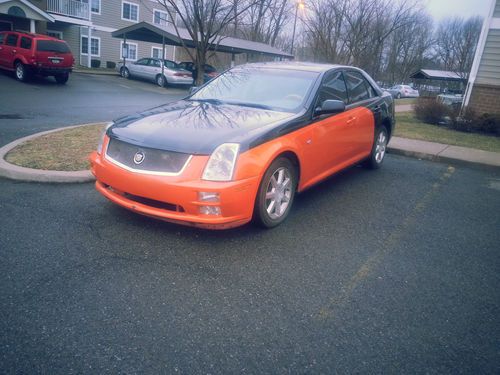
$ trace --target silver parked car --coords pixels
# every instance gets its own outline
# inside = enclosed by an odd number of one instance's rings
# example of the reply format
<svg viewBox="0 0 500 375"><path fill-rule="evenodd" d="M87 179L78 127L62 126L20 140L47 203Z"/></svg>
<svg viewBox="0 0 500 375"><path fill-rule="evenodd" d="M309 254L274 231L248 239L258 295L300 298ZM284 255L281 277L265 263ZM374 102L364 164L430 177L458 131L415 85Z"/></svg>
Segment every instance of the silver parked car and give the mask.
<svg viewBox="0 0 500 375"><path fill-rule="evenodd" d="M192 73L178 66L178 64L170 60L155 58L142 58L134 62L127 61L124 67L123 62L117 63L117 68L123 78L139 78L151 80L155 82L162 87L169 84L188 85L193 85L193 80ZM164 70L162 76L162 64L164 64Z"/></svg>
<svg viewBox="0 0 500 375"><path fill-rule="evenodd" d="M411 86L407 85L397 85L392 87L387 90L391 93L393 97L398 99L401 98L412 98L419 97L419 91L412 88Z"/></svg>

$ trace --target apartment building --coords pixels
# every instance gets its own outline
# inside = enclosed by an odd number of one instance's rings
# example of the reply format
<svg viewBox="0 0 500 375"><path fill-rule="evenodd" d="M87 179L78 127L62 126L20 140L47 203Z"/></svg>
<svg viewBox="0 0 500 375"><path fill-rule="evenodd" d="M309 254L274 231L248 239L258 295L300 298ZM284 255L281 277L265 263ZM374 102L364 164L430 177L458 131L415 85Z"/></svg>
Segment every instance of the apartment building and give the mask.
<svg viewBox="0 0 500 375"><path fill-rule="evenodd" d="M464 106L474 109L479 114L487 113L490 114L500 115L500 10L500 0L492 0L489 13L483 24L483 28L480 36L465 95Z"/></svg>
<svg viewBox="0 0 500 375"><path fill-rule="evenodd" d="M118 62L122 56L123 41L112 37L111 33L116 30L143 21L163 26L169 24L167 11L155 0L0 0L0 30L16 30L46 34L65 40L69 45L75 57L76 65L90 66L92 59L100 61L101 67L105 67L107 62ZM161 57L162 48L161 44L142 42L128 41L127 46L128 53L127 60L133 60L147 56ZM174 59L175 47L167 46L164 56L169 59Z"/></svg>

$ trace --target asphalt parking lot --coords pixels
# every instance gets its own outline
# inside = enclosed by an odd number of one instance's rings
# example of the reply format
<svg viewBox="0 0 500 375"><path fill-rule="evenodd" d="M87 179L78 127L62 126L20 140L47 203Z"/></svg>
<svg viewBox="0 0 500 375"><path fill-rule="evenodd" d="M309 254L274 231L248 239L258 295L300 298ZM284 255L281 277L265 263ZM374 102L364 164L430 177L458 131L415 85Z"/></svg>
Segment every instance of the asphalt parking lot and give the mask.
<svg viewBox="0 0 500 375"><path fill-rule="evenodd" d="M468 168L389 155L382 169L374 172L356 166L299 195L287 223L273 230L262 230L249 225L228 231L216 232L187 228L142 217L109 203L95 191L92 184L39 184L0 180L0 373L341 373L498 373L500 333L500 172ZM85 122L102 121L181 97L182 91L165 90L148 83L112 77L74 75L66 88L42 80L24 85L0 73L0 114L28 113L21 119L0 119L0 143L53 127Z"/></svg>

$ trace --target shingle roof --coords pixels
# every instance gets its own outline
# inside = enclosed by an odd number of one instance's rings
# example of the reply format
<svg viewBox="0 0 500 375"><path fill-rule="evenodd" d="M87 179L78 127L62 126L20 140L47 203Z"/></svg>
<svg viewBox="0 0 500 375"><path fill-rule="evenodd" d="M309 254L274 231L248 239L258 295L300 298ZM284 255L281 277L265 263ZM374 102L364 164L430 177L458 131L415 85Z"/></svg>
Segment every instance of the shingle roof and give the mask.
<svg viewBox="0 0 500 375"><path fill-rule="evenodd" d="M127 39L158 43L162 43L163 37L165 37L165 44L181 46L182 44L181 39L189 47L193 47L194 43L187 29L183 28L178 28L179 36L173 26L166 26L164 27L144 21L118 30L112 33L112 37L123 38L125 35ZM293 55L278 49L265 43L255 42L237 38L223 36L217 40L214 40L212 44L213 48L217 47L217 51L231 53L259 53L279 57L293 58Z"/></svg>

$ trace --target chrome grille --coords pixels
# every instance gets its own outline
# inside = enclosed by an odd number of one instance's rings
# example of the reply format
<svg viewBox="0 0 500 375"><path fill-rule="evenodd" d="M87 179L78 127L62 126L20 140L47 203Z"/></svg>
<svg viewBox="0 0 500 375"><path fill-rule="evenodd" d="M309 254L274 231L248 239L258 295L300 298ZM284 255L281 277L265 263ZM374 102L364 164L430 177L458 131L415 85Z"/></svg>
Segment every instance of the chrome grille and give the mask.
<svg viewBox="0 0 500 375"><path fill-rule="evenodd" d="M189 160L191 156L187 154L138 146L111 138L106 151L106 158L112 162L126 169L142 173L172 175L180 174Z"/></svg>

